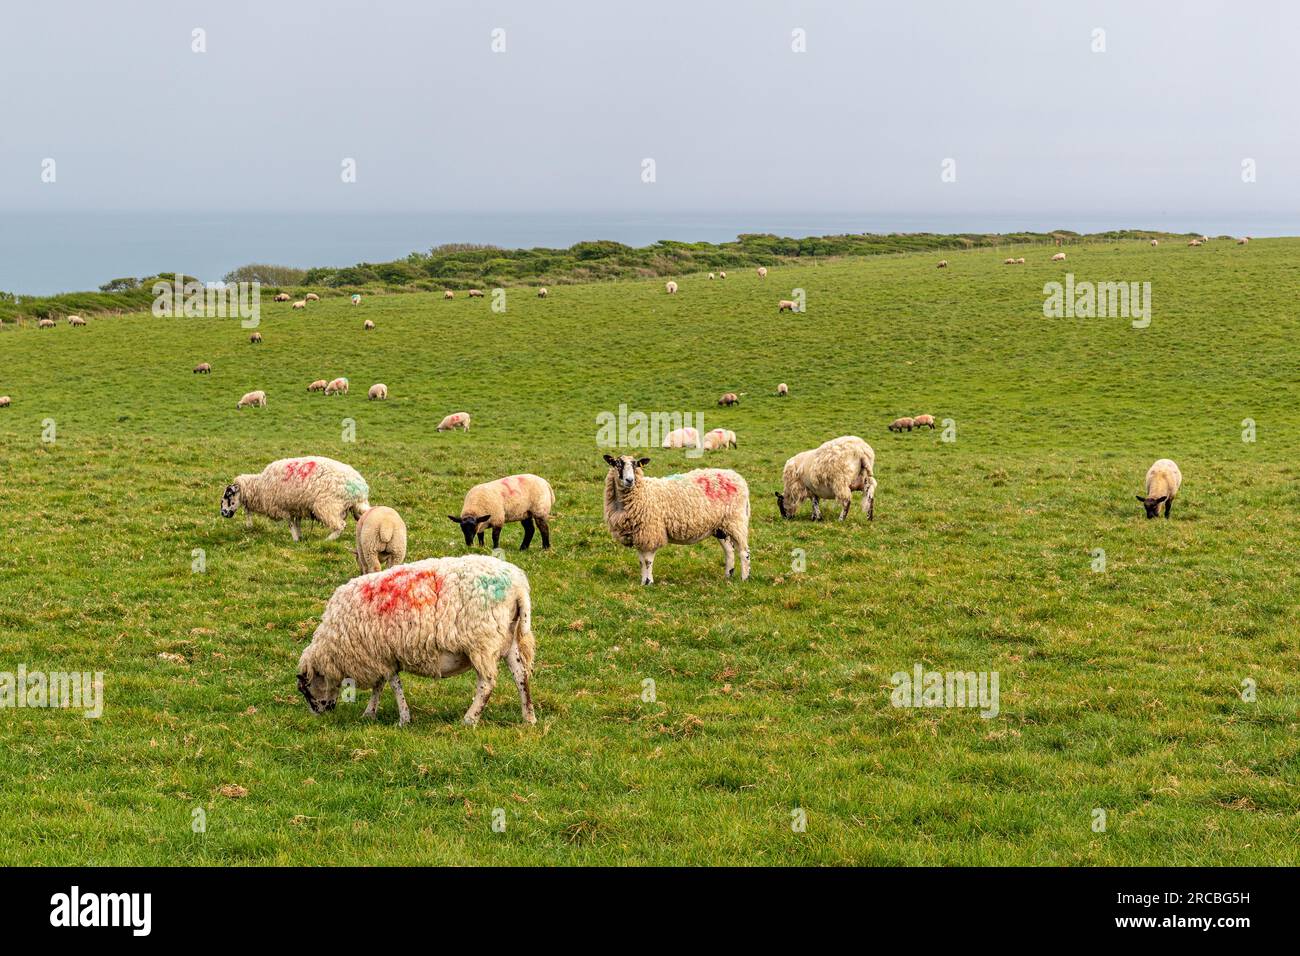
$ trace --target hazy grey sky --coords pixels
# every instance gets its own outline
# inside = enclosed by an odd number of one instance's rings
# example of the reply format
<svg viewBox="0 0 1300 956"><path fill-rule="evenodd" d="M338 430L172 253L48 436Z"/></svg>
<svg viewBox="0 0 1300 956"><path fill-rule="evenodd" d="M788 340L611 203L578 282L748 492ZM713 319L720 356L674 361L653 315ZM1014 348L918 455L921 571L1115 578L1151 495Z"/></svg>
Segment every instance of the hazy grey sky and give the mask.
<svg viewBox="0 0 1300 956"><path fill-rule="evenodd" d="M0 10L0 210L175 209L602 211L785 211L1016 212L1039 209L1129 213L1128 222L1151 210L1295 214L1300 208L1300 110L1300 2L994 2L729 0L448 2L444 0L265 0L6 3ZM940 182L941 162L956 159L956 183ZM340 182L345 157L357 162L357 182ZM41 183L41 162L55 159L57 182ZM205 29L207 53L191 51L193 29ZM641 182L641 162L656 161L656 183ZM1256 161L1257 182L1242 183L1241 163ZM806 30L806 53L792 52L794 29ZM495 28L505 29L506 53L491 51ZM1093 53L1093 28L1105 29L1105 53Z"/></svg>

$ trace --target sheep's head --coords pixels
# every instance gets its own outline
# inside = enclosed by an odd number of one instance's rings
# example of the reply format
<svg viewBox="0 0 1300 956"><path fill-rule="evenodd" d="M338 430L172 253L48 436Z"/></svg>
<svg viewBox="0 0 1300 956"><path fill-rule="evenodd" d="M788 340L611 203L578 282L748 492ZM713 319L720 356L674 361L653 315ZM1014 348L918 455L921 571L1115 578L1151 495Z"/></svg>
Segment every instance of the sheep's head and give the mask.
<svg viewBox="0 0 1300 956"><path fill-rule="evenodd" d="M1149 519L1158 517L1161 504L1165 502L1168 496L1150 497L1139 495L1135 497L1144 505L1146 516Z"/></svg>
<svg viewBox="0 0 1300 956"><path fill-rule="evenodd" d="M478 516L468 515L459 517L448 514L448 519L459 525L463 533L466 546L472 546L474 535L485 529L492 518L488 515Z"/></svg>
<svg viewBox="0 0 1300 956"><path fill-rule="evenodd" d="M298 687L313 713L317 714L335 709L340 685L339 681L330 679L314 671L308 664L298 672Z"/></svg>
<svg viewBox="0 0 1300 956"><path fill-rule="evenodd" d="M775 494L780 512L783 518L792 518L793 514L787 512L785 501L785 495L780 492L776 492Z"/></svg>
<svg viewBox="0 0 1300 956"><path fill-rule="evenodd" d="M238 484L233 483L228 485L223 493L221 504L221 513L223 517L228 518L233 517L237 512L241 504L240 490Z"/></svg>
<svg viewBox="0 0 1300 956"><path fill-rule="evenodd" d="M627 454L616 458L607 454L604 459L615 473L617 487L624 491L632 489L639 478L643 477L642 468L651 461L648 457L636 458Z"/></svg>

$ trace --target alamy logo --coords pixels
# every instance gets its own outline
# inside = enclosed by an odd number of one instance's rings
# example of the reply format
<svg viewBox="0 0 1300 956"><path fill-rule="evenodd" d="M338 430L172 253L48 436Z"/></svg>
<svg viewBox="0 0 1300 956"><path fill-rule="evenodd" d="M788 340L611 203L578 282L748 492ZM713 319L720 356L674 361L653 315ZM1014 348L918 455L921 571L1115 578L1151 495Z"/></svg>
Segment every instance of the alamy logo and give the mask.
<svg viewBox="0 0 1300 956"><path fill-rule="evenodd" d="M999 672L949 672L925 671L921 664L916 663L911 674L901 671L892 675L891 682L894 686L890 700L893 707L914 707L979 708L981 717L988 719L996 717L999 712Z"/></svg>
<svg viewBox="0 0 1300 956"><path fill-rule="evenodd" d="M1133 328L1146 328L1151 322L1151 282L1111 282L1095 283L1090 281L1076 282L1073 273L1067 273L1064 284L1054 281L1045 283L1043 290L1045 297L1043 313L1046 318L1130 318Z"/></svg>
<svg viewBox="0 0 1300 956"><path fill-rule="evenodd" d="M151 931L151 893L81 893L78 886L73 885L69 893L56 893L51 898L50 925L56 927L131 927L134 936L148 936Z"/></svg>
<svg viewBox="0 0 1300 956"><path fill-rule="evenodd" d="M686 457L700 457L703 453L703 441L706 431L702 413L680 412L654 412L628 411L627 404L619 404L617 414L608 411L600 412L596 417L597 430L596 443L598 447L624 447L637 448L660 447L684 448Z"/></svg>
<svg viewBox="0 0 1300 956"><path fill-rule="evenodd" d="M0 672L0 708L24 708L81 709L86 718L99 718L103 711L103 672L52 672L30 671L21 663L16 672Z"/></svg>
<svg viewBox="0 0 1300 956"><path fill-rule="evenodd" d="M157 318L172 317L240 318L242 328L256 328L260 323L260 281L205 285L197 280L185 281L178 273L172 281L158 281L150 288L155 297L152 307L152 314Z"/></svg>

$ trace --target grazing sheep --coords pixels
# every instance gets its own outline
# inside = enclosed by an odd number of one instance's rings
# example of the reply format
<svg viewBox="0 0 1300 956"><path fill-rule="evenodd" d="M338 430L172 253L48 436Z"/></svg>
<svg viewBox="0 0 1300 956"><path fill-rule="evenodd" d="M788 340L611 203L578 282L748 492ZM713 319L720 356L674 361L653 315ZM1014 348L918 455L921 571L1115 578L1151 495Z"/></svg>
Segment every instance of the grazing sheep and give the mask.
<svg viewBox="0 0 1300 956"><path fill-rule="evenodd" d="M1066 254L1063 252L1058 252L1051 257L1051 261L1066 261Z"/></svg>
<svg viewBox="0 0 1300 956"><path fill-rule="evenodd" d="M759 266L756 271L759 278L766 278L768 271L766 267Z"/></svg>
<svg viewBox="0 0 1300 956"><path fill-rule="evenodd" d="M484 297L484 293L482 290L474 289L470 289L468 292L468 296L471 298L480 298Z"/></svg>
<svg viewBox="0 0 1300 956"><path fill-rule="evenodd" d="M77 327L86 326L86 320L78 315L73 315L68 317L68 323L70 326Z"/></svg>
<svg viewBox="0 0 1300 956"><path fill-rule="evenodd" d="M386 384L380 383L376 383L368 389L368 400L386 400L388 397L388 390Z"/></svg>
<svg viewBox="0 0 1300 956"><path fill-rule="evenodd" d="M715 280L716 276L713 272L709 272L711 273L708 273L708 279L711 280Z"/></svg>
<svg viewBox="0 0 1300 956"><path fill-rule="evenodd" d="M1153 247L1157 247L1159 244L1159 240L1154 238L1150 240L1150 245Z"/></svg>
<svg viewBox="0 0 1300 956"><path fill-rule="evenodd" d="M443 296L444 300L449 300L454 299L454 294L452 290L445 290Z"/></svg>
<svg viewBox="0 0 1300 956"><path fill-rule="evenodd" d="M777 388L776 395L781 397L788 396L789 392L789 389L787 384L783 382L778 384Z"/></svg>
<svg viewBox="0 0 1300 956"><path fill-rule="evenodd" d="M389 506L370 507L357 520L355 530L356 547L354 551L360 574L372 573L404 562L407 546L407 529L400 515Z"/></svg>
<svg viewBox="0 0 1300 956"><path fill-rule="evenodd" d="M193 370L192 370L194 374L210 374L212 370L210 363L204 362L195 366Z"/></svg>
<svg viewBox="0 0 1300 956"><path fill-rule="evenodd" d="M687 426L667 432L661 443L661 448L672 448L699 447L700 442L697 428Z"/></svg>
<svg viewBox="0 0 1300 956"><path fill-rule="evenodd" d="M359 305L361 301L361 295L355 293L351 295L351 305L355 306Z"/></svg>
<svg viewBox="0 0 1300 956"><path fill-rule="evenodd" d="M227 518L233 517L242 506L246 513L246 526L252 528L254 514L261 514L273 520L287 520L293 540L300 541L300 521L305 518L317 520L331 529L327 540L337 539L345 528L349 512L359 519L369 508L368 485L361 475L348 465L326 457L309 456L273 461L258 474L240 474L227 486L222 496L221 515Z"/></svg>
<svg viewBox="0 0 1300 956"><path fill-rule="evenodd" d="M1249 237L1241 237L1236 240L1236 244L1240 245L1244 245L1248 244L1250 240Z"/></svg>
<svg viewBox="0 0 1300 956"><path fill-rule="evenodd" d="M366 319L363 324L363 330L372 330L375 328L375 324L372 320Z"/></svg>
<svg viewBox="0 0 1300 956"><path fill-rule="evenodd" d="M1158 459L1150 468L1146 474L1145 481L1146 494L1135 496L1143 504L1147 519L1158 517L1160 510L1160 504L1164 503L1164 518L1169 519L1172 503L1180 488L1182 479L1181 472L1176 463L1169 459Z"/></svg>
<svg viewBox="0 0 1300 956"><path fill-rule="evenodd" d="M616 458L605 454L604 459L610 467L605 480L604 507L606 525L616 542L639 551L642 585L652 585L654 554L667 544L693 544L712 536L718 538L725 554L725 576L733 576L736 550L741 554L741 580L748 580L750 567L748 537L750 513L749 489L743 477L733 470L701 469L663 478L646 478L642 469L650 460L626 455Z"/></svg>
<svg viewBox="0 0 1300 956"><path fill-rule="evenodd" d="M735 393L728 392L721 396L717 403L720 406L731 406L739 403L739 396Z"/></svg>
<svg viewBox="0 0 1300 956"><path fill-rule="evenodd" d="M304 301L310 302L315 301L319 301L319 295L315 293L309 293L304 296Z"/></svg>
<svg viewBox="0 0 1300 956"><path fill-rule="evenodd" d="M328 383L324 380L317 380L308 385L307 391L312 392L324 392Z"/></svg>
<svg viewBox="0 0 1300 956"><path fill-rule="evenodd" d="M779 300L778 305L778 313L788 311L793 312L797 311L797 304L791 300Z"/></svg>
<svg viewBox="0 0 1300 956"><path fill-rule="evenodd" d="M1015 264L1025 264L1026 260L1024 257L1020 257L1015 260Z"/></svg>
<svg viewBox="0 0 1300 956"><path fill-rule="evenodd" d="M780 511L784 518L794 518L804 500L812 498L812 520L820 520L820 499L835 499L841 506L839 520L845 520L851 507L853 491L864 491L861 507L868 515L868 520L874 520L874 501L877 485L874 475L875 451L858 436L842 436L825 442L818 448L799 453L786 461L782 474L783 490L776 494Z"/></svg>
<svg viewBox="0 0 1300 956"><path fill-rule="evenodd" d="M292 303L292 309L296 310L305 309L306 307L306 300L300 300Z"/></svg>
<svg viewBox="0 0 1300 956"><path fill-rule="evenodd" d="M901 417L892 422L887 429L894 432L901 432L904 430L911 431L915 425L914 419L907 417Z"/></svg>
<svg viewBox="0 0 1300 956"><path fill-rule="evenodd" d="M266 407L267 403L266 393L262 390L255 390L244 394L237 404L237 411L246 406L257 407Z"/></svg>
<svg viewBox="0 0 1300 956"><path fill-rule="evenodd" d="M932 431L936 428L934 416L927 414L923 414L914 417L912 421L915 428L929 427Z"/></svg>
<svg viewBox="0 0 1300 956"><path fill-rule="evenodd" d="M519 691L523 722L536 723L529 682L535 654L535 639L531 629L531 602L528 578L518 567L484 554L422 560L355 578L334 590L311 642L299 658L297 684L314 714L333 709L345 678L372 689L365 717L376 718L385 681L393 688L399 711L399 725L410 724L411 717L399 676L400 670L431 677L451 677L472 667L478 677L474 698L463 719L467 725L477 724L493 691L500 658L505 658Z"/></svg>
<svg viewBox="0 0 1300 956"><path fill-rule="evenodd" d="M673 294L677 293L678 289L678 284L674 281L668 281L666 284L666 292L669 294Z"/></svg>
<svg viewBox="0 0 1300 956"><path fill-rule="evenodd" d="M11 404L11 397L7 395L3 396L0 396L0 407L9 407Z"/></svg>
<svg viewBox="0 0 1300 956"><path fill-rule="evenodd" d="M471 422L470 415L465 412L458 412L447 415L439 424L436 430L440 432L448 430L461 429L469 431Z"/></svg>
<svg viewBox="0 0 1300 956"><path fill-rule="evenodd" d="M738 442L734 431L719 428L706 433L703 440L703 449L712 451L721 448L727 448L738 447Z"/></svg>
<svg viewBox="0 0 1300 956"><path fill-rule="evenodd" d="M288 293L282 292L274 295L274 302L283 302L290 301L290 296Z"/></svg>
<svg viewBox="0 0 1300 956"><path fill-rule="evenodd" d="M534 523L541 534L543 550L550 548L549 517L555 501L555 496L549 482L534 474L520 474L473 486L465 496L460 517L448 515L449 519L461 527L467 547L471 546L475 535L482 546L485 530L490 526L492 530L492 549L498 548L501 531L506 523L522 522L524 534L520 550L527 550L534 534Z"/></svg>
<svg viewBox="0 0 1300 956"><path fill-rule="evenodd" d="M720 279L724 279L728 276L727 275L725 271L720 271L719 273L719 277Z"/></svg>
<svg viewBox="0 0 1300 956"><path fill-rule="evenodd" d="M548 290L544 287L540 287L537 292L537 298L546 298L548 295Z"/></svg>
<svg viewBox="0 0 1300 956"><path fill-rule="evenodd" d="M1210 242L1210 237L1203 235L1199 237L1201 243L1204 244Z"/></svg>
<svg viewBox="0 0 1300 956"><path fill-rule="evenodd" d="M56 325L56 321L48 318L43 318L38 320L37 325L38 328L54 328Z"/></svg>
<svg viewBox="0 0 1300 956"><path fill-rule="evenodd" d="M937 265L937 268L948 268L948 260L940 260Z"/></svg>
<svg viewBox="0 0 1300 956"><path fill-rule="evenodd" d="M342 394L348 394L349 390L349 382L347 378L343 377L339 377L330 381L323 390L325 395Z"/></svg>
<svg viewBox="0 0 1300 956"><path fill-rule="evenodd" d="M251 344L259 344L263 342L262 336L260 332L252 332L249 340Z"/></svg>
<svg viewBox="0 0 1300 956"><path fill-rule="evenodd" d="M1016 261L1014 258L1008 258L1004 260L1004 264L1014 265Z"/></svg>
<svg viewBox="0 0 1300 956"><path fill-rule="evenodd" d="M1192 239L1186 244L1190 247L1196 247L1202 245L1201 241L1198 239Z"/></svg>

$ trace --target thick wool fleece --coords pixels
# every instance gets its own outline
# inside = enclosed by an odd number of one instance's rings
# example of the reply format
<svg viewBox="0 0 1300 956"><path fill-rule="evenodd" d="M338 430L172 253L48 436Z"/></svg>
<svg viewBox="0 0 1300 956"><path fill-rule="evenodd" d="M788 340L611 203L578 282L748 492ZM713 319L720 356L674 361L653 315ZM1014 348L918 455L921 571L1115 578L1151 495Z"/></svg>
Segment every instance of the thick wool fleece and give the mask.
<svg viewBox="0 0 1300 956"><path fill-rule="evenodd" d="M400 670L431 677L451 676L472 666L479 678L475 698L464 720L475 723L494 687L499 660L506 656L519 688L525 721L534 722L527 682L535 655L529 582L521 568L484 554L458 557L427 559L355 578L334 590L311 642L299 659L300 683L332 699L342 679L351 678L359 685L382 689L382 681L394 679Z"/></svg>
<svg viewBox="0 0 1300 956"><path fill-rule="evenodd" d="M1145 484L1147 497L1154 498L1165 496L1171 501L1175 498L1180 488L1182 479L1181 472L1176 463L1169 459L1160 459L1153 464L1146 474Z"/></svg>
<svg viewBox="0 0 1300 956"><path fill-rule="evenodd" d="M460 517L490 517L488 525L499 530L505 524L531 518L547 519L555 502L554 492L546 480L534 474L520 474L473 486L465 496Z"/></svg>
<svg viewBox="0 0 1300 956"><path fill-rule="evenodd" d="M260 474L241 474L232 481L239 491L239 503L250 515L254 513L276 520L288 520L295 523L303 518L312 518L327 526L335 536L343 531L349 512L358 517L369 509L367 481L348 465L326 457L307 457L277 460L266 466Z"/></svg>
<svg viewBox="0 0 1300 956"><path fill-rule="evenodd" d="M851 505L853 491L863 491L862 510L872 514L877 483L874 477L874 450L858 436L842 436L825 442L817 448L800 453L787 461L783 470L784 512L792 516L805 499L835 499L841 506L841 518L845 515Z"/></svg>
<svg viewBox="0 0 1300 956"><path fill-rule="evenodd" d="M370 508L357 520L355 532L356 536L356 555L360 574L376 572L403 562L405 557L407 545L407 529L401 517L394 509L384 506Z"/></svg>

